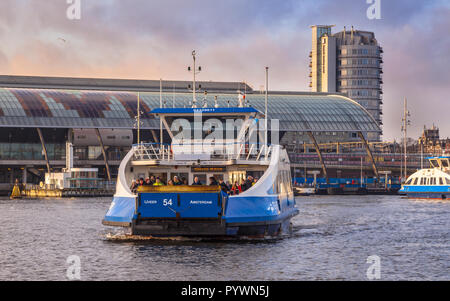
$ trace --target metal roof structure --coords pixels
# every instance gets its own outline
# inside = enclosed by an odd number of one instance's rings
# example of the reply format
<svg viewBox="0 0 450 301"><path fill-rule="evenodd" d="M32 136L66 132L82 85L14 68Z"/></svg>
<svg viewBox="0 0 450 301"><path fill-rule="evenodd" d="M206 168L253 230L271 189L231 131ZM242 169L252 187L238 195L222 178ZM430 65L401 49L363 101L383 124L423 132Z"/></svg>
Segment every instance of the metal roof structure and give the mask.
<svg viewBox="0 0 450 301"><path fill-rule="evenodd" d="M58 77L22 76L16 76L0 75L0 88L20 88L43 89L61 89L84 90L107 91L153 92L159 92L161 84L163 89L167 91L188 92L192 85L192 81L156 80L115 79L97 78L80 78ZM253 91L251 87L242 82L227 82L205 81L198 81L197 84L201 86L201 91L229 93L233 93L238 90L250 92Z"/></svg>
<svg viewBox="0 0 450 301"><path fill-rule="evenodd" d="M34 89L0 88L0 127L67 128L134 128L137 111L137 93L114 91L97 91ZM281 131L345 132L381 132L377 123L369 113L359 104L347 97L340 95L313 93L289 93L269 92L269 119L279 119ZM188 93L154 92L140 93L141 109L145 113L141 118L143 124L141 129L159 129L159 120L150 114L152 110L160 107L160 97L165 108L191 108L192 94ZM197 101L198 106L214 107L216 97L220 108L237 107L238 101L238 94L216 92L198 96ZM249 106L261 112L265 112L265 95L253 93L245 95Z"/></svg>

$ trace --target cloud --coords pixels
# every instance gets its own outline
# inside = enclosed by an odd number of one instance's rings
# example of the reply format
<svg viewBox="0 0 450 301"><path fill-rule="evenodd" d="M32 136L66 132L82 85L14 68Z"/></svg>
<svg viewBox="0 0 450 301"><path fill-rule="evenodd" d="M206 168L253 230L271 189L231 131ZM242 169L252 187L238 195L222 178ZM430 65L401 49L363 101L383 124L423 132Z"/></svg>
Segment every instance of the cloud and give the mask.
<svg viewBox="0 0 450 301"><path fill-rule="evenodd" d="M443 0L417 2L408 0L382 1L382 20L367 20L366 13L368 5L364 0L326 0L306 1L234 0L224 1L194 0L190 1L162 0L98 0L94 1L82 0L82 18L79 22L66 19L67 3L63 0L1 0L0 5L0 57L1 71L12 74L157 79L190 79L190 74L185 70L191 62L190 52L195 48L199 54L198 59L204 70L198 77L202 80L248 81L256 90L264 83L264 66L270 66L270 88L276 90L308 90L308 56L311 46L310 24L336 24L334 31L340 31L344 25L354 25L357 29L373 31L384 49L384 125L386 139L398 138L403 96L409 97L413 116L413 135L417 136L424 123L437 122L444 134L450 132L450 122L447 118L450 45L447 31L450 26L450 4ZM440 109L430 109L430 104Z"/></svg>
<svg viewBox="0 0 450 301"><path fill-rule="evenodd" d="M0 51L0 70L6 70L10 69L8 67L8 59L4 53L3 54L1 50Z"/></svg>

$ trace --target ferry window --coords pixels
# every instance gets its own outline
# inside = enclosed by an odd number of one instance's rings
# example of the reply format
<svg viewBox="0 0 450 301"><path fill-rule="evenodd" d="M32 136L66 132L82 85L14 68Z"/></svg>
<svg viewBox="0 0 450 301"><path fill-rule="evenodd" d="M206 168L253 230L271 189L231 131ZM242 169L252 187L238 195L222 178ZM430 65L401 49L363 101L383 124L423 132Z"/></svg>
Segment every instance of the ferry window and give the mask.
<svg viewBox="0 0 450 301"><path fill-rule="evenodd" d="M195 174L194 173L193 178L198 177L200 182L203 184L201 185L208 185L207 179L207 175L205 174ZM190 182L189 184L191 184Z"/></svg>
<svg viewBox="0 0 450 301"><path fill-rule="evenodd" d="M417 185L418 183L419 178L415 178L414 183L413 185Z"/></svg>
<svg viewBox="0 0 450 301"><path fill-rule="evenodd" d="M449 167L449 163L447 158L446 160L441 160L442 166L445 168Z"/></svg>
<svg viewBox="0 0 450 301"><path fill-rule="evenodd" d="M407 180L408 181L404 184L406 185L410 185L413 179L411 179Z"/></svg>
<svg viewBox="0 0 450 301"><path fill-rule="evenodd" d="M222 174L214 174L213 177L217 180L215 181L224 180L224 175Z"/></svg>
<svg viewBox="0 0 450 301"><path fill-rule="evenodd" d="M440 177L439 180L439 185L444 185L443 178Z"/></svg>
<svg viewBox="0 0 450 301"><path fill-rule="evenodd" d="M426 180L427 179L422 177L420 181L420 185L425 185Z"/></svg>
<svg viewBox="0 0 450 301"><path fill-rule="evenodd" d="M431 178L431 180L430 183L431 181L430 185L436 185L436 178Z"/></svg>
<svg viewBox="0 0 450 301"><path fill-rule="evenodd" d="M434 160L430 160L430 164L431 163L433 167L439 167L439 165L436 159L432 159Z"/></svg>
<svg viewBox="0 0 450 301"><path fill-rule="evenodd" d="M447 186L448 185L450 185L450 180L447 178L445 178Z"/></svg>

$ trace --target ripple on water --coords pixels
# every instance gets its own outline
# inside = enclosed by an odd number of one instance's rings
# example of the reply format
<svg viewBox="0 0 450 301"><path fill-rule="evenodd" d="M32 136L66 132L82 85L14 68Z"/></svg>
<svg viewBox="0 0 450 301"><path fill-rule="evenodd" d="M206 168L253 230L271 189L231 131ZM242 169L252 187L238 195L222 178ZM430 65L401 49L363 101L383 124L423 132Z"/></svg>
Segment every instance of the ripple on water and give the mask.
<svg viewBox="0 0 450 301"><path fill-rule="evenodd" d="M110 199L9 200L0 198L0 217L2 224L0 231L0 280L66 280L67 256L76 255L81 259L82 280L365 280L368 266L366 261L369 255L379 255L382 267L382 280L450 280L450 236L449 232L450 202L438 201L409 200L394 196L315 196L296 199L301 213L293 219L293 235L284 239L265 241L213 241L201 239L172 238L166 239L130 236L127 230L101 226L101 221L110 204Z"/></svg>

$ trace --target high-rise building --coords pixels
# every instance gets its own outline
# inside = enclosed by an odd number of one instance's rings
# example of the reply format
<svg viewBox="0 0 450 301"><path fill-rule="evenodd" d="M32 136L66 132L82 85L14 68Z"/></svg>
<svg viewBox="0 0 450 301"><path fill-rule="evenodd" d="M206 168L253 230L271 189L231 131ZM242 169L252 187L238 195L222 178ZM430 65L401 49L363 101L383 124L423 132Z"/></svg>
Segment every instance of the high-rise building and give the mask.
<svg viewBox="0 0 450 301"><path fill-rule="evenodd" d="M339 92L344 93L367 109L377 122L382 125L382 72L382 55L383 51L377 41L373 32L362 31L352 29L348 32L345 27L343 31L333 34L331 31L333 25L316 25L312 27L312 50L310 54L311 61L310 66L311 70L310 77L310 87L313 92ZM380 134L373 134L368 137L371 140L380 140Z"/></svg>

